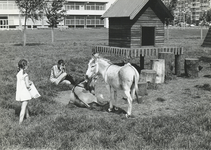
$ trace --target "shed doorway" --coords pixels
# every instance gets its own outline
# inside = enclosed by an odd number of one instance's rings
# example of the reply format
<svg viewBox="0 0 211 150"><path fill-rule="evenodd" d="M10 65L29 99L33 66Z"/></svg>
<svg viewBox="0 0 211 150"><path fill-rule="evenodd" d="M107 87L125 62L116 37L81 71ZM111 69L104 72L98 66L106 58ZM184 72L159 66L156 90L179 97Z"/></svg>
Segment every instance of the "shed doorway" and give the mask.
<svg viewBox="0 0 211 150"><path fill-rule="evenodd" d="M154 46L155 44L155 27L142 27L142 46Z"/></svg>

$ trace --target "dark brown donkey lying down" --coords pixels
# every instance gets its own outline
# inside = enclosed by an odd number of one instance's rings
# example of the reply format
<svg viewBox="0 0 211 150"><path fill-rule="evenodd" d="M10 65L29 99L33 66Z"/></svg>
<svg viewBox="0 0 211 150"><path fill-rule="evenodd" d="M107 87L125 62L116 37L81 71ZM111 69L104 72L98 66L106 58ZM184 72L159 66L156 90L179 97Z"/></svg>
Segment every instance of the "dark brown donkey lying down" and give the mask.
<svg viewBox="0 0 211 150"><path fill-rule="evenodd" d="M70 104L73 104L79 107L87 108L96 110L101 111L108 111L109 105L109 103L105 101L102 95L103 94L100 94L96 96L95 93L95 85L96 79L95 79L90 80L92 81L84 80L80 82L76 85L75 86L72 90L70 94ZM112 112L119 114L124 113L122 114L126 114L126 112L122 109L114 106Z"/></svg>

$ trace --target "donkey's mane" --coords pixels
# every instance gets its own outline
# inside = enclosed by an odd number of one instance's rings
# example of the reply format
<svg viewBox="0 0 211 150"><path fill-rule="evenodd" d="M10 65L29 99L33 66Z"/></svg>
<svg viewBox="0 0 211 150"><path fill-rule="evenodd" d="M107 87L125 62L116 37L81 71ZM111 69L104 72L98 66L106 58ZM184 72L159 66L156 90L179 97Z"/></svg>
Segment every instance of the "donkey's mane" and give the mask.
<svg viewBox="0 0 211 150"><path fill-rule="evenodd" d="M109 63L109 64L113 64L110 60L99 56L98 59L101 59Z"/></svg>

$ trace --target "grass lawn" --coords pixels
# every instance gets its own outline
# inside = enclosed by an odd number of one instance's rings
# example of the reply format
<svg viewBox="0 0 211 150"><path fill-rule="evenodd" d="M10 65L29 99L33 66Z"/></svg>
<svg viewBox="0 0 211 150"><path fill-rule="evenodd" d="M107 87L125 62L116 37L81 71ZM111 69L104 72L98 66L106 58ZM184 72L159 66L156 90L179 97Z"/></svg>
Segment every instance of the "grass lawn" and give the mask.
<svg viewBox="0 0 211 150"><path fill-rule="evenodd" d="M171 80L166 81L164 84L159 84L156 89L147 89L148 95L142 97L142 104L133 103L133 108L132 113L134 118L126 119L124 114L109 113L105 111L92 110L84 108L79 108L72 105L63 105L54 100L58 93L70 89L66 86L55 86L49 83L50 68L60 59L64 59L67 64L67 72L71 73L75 79L83 77L86 71L88 62L91 57L93 45L108 45L108 30L103 28L101 29L69 29L61 31L55 29L55 43L51 45L51 33L49 29L41 30L27 30L27 46L21 46L22 38L22 31L0 31L0 62L1 66L0 69L0 149L4 150L45 149L49 150L54 149L58 150L73 149L95 150L114 149L144 149L148 150L161 149L211 149L211 92L210 79L203 76L211 74L211 48L206 48L199 46L204 42L200 38L200 29L170 29L169 40L164 41L166 46L180 46L184 47L184 54L182 58L181 64L184 65L184 58L191 57L200 59L200 65L204 67L199 74L199 78L192 79L181 77L175 77ZM27 59L29 63L28 72L30 78L35 84L42 97L35 100L31 100L29 104L31 115L30 119L24 120L23 125L18 124L20 108L21 104L15 100L17 64L21 58ZM98 79L96 92L104 95L106 102L110 98L102 78ZM125 110L127 109L127 104L122 98L121 92L115 105ZM120 62L125 58L103 54L101 55L109 59L113 62ZM135 59L127 59L132 63L137 63L139 66L139 58ZM149 67L149 58L146 58L146 68ZM203 35L206 35L207 29L204 28Z"/></svg>

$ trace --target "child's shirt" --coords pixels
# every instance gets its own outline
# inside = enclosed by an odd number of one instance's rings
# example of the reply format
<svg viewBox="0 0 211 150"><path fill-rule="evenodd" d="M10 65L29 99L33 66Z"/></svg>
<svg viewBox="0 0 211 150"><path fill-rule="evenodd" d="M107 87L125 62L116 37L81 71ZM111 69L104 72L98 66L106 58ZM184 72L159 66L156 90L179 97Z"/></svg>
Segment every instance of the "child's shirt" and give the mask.
<svg viewBox="0 0 211 150"><path fill-rule="evenodd" d="M57 65L54 65L51 70L51 72L50 79L54 78L58 78L61 73L61 69L60 71Z"/></svg>
<svg viewBox="0 0 211 150"><path fill-rule="evenodd" d="M27 73L23 73L23 69L22 69L17 73L16 77L17 77L16 93L16 101L23 101L32 99L31 95L28 89L27 88L25 81L25 77L29 76L28 75Z"/></svg>

